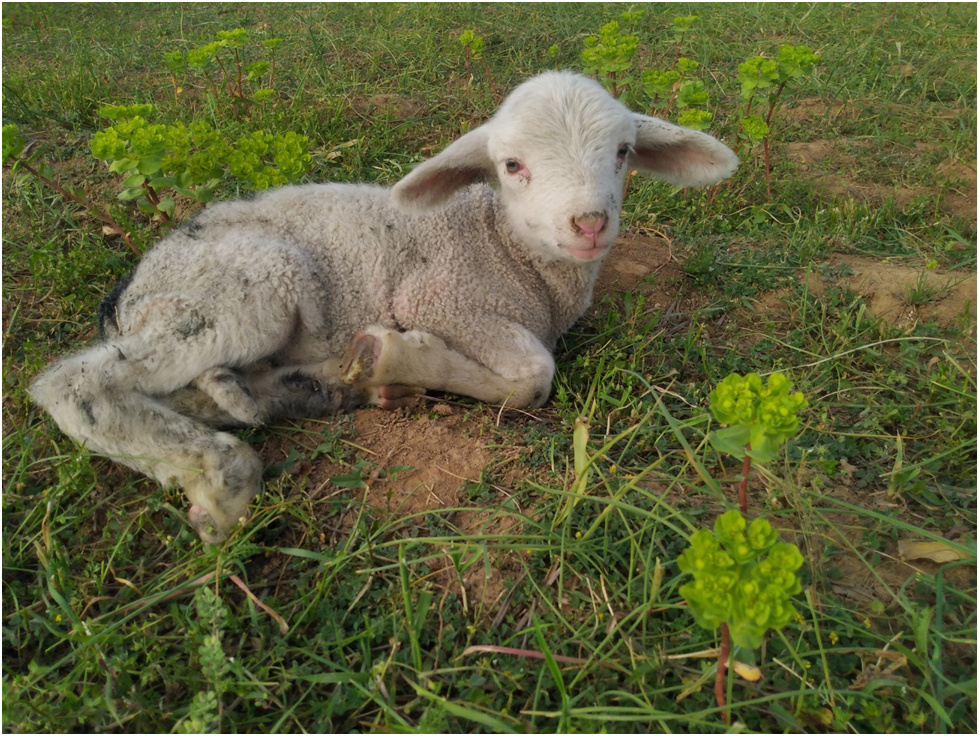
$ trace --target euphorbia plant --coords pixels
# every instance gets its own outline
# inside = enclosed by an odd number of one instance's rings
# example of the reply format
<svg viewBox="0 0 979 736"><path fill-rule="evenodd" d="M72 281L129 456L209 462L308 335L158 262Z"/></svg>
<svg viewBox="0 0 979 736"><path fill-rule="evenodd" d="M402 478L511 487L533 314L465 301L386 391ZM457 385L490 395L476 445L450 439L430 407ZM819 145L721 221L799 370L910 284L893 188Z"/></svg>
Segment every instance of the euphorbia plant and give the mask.
<svg viewBox="0 0 979 736"><path fill-rule="evenodd" d="M798 615L790 599L802 589L795 572L803 565L803 557L795 545L778 541L778 534L767 520L757 517L749 525L737 510L730 510L716 519L713 532L700 529L690 537L690 547L681 554L678 560L680 571L693 575L693 581L680 587L679 591L687 601L694 618L701 627L712 631L727 623L733 644L752 649L759 647L766 631L779 629Z"/></svg>
<svg viewBox="0 0 979 736"><path fill-rule="evenodd" d="M713 533L701 529L690 537L690 546L678 559L680 570L693 576L693 581L679 588L698 624L711 632L720 628L721 642L718 658L715 698L722 709L726 702L724 685L731 644L751 649L757 648L769 629L779 629L797 615L790 598L802 590L795 573L804 562L796 545L779 542L777 533L768 521L758 518L748 524L742 514L747 514L747 481L752 459L766 463L774 458L780 446L797 432L799 427L798 411L809 404L801 393L791 393L789 380L782 373L772 373L766 382L755 372L743 377L737 374L728 375L710 394L711 410L717 421L728 426L710 433L708 439L714 448L743 460L739 497L741 512L730 510L716 519Z"/></svg>
<svg viewBox="0 0 979 736"><path fill-rule="evenodd" d="M738 80L741 85L741 96L746 105L741 125L742 136L737 149L746 140L752 144L762 143L764 149L768 194L771 199L769 137L771 120L783 91L788 85L796 83L811 72L818 58L809 47L786 44L780 47L775 60L758 57L749 58L738 66ZM750 113L756 95L761 91L767 91L768 109L765 119Z"/></svg>
<svg viewBox="0 0 979 736"><path fill-rule="evenodd" d="M148 123L145 117L153 112L153 105L105 106L99 111L102 116L116 121L114 125L95 134L91 142L92 153L95 158L109 162L110 171L126 176L119 199L134 202L141 210L167 223L173 220L175 201L166 189L204 204L213 198L214 192L228 170L248 190L260 190L295 182L310 168L311 156L306 152L307 138L290 132L274 135L265 131L256 131L232 142L220 131L203 122L169 125Z"/></svg>
<svg viewBox="0 0 979 736"><path fill-rule="evenodd" d="M708 439L714 448L744 461L739 497L742 512L747 514L746 483L751 461L768 462L775 458L778 448L798 431L799 423L797 412L809 404L800 392L790 393L791 384L783 373L772 373L764 383L758 373L750 373L743 377L738 374L728 375L710 394L711 410L716 420L727 427L710 433Z"/></svg>

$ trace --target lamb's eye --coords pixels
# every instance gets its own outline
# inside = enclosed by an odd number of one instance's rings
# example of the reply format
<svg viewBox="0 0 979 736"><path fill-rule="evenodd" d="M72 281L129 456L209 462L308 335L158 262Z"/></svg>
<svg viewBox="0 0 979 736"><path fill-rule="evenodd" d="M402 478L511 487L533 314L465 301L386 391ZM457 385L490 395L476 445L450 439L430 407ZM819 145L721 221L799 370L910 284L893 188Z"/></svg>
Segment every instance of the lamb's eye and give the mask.
<svg viewBox="0 0 979 736"><path fill-rule="evenodd" d="M617 152L617 158L620 160L624 160L628 155L630 151L631 147L627 144L621 144Z"/></svg>
<svg viewBox="0 0 979 736"><path fill-rule="evenodd" d="M505 161L505 168L507 172L511 174L515 174L519 172L523 167L521 163L514 159L510 159Z"/></svg>

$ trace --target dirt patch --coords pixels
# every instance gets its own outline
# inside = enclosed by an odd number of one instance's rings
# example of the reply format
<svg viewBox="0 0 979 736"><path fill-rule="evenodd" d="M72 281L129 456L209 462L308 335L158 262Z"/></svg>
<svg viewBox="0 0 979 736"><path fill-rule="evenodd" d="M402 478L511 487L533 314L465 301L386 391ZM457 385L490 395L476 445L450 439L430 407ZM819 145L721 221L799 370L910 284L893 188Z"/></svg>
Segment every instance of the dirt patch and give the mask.
<svg viewBox="0 0 979 736"><path fill-rule="evenodd" d="M856 110L839 99L827 100L817 97L803 98L790 106L783 107L777 111L777 116L789 122L804 123L827 119L832 121L839 120L850 120L856 118L858 114Z"/></svg>
<svg viewBox="0 0 979 736"><path fill-rule="evenodd" d="M946 207L950 213L965 219L970 219L974 224L977 220L977 172L975 162L971 166L959 160L949 160L939 165L936 170L941 180L947 182L951 190Z"/></svg>
<svg viewBox="0 0 979 736"><path fill-rule="evenodd" d="M629 235L619 239L604 262L596 283L594 297L596 304L604 296L612 297L627 292L638 291L646 296L650 307L657 308L675 304L686 277L681 262L674 253L667 240L655 237Z"/></svg>
<svg viewBox="0 0 979 736"><path fill-rule="evenodd" d="M407 120L419 118L425 116L429 110L423 103L405 96L394 94L376 94L369 96L356 96L349 99L350 107L359 114L366 117L389 117L401 120Z"/></svg>
<svg viewBox="0 0 979 736"><path fill-rule="evenodd" d="M422 534L451 535L503 534L519 525L519 517L500 506L508 504L516 514L523 510L509 489L519 481L521 472L510 461L520 454L519 442L501 448L498 433L493 430L499 410L481 405L473 406L432 399L406 410L363 409L353 412L353 420L330 419L307 422L304 428L311 434L322 435L324 424L336 430L346 420L341 432L347 445L355 449L355 455L343 463L327 460L304 461L289 471L312 503L343 495L354 503L341 518L322 519L321 543L337 546L356 526L361 503L366 503L381 517L424 529ZM504 583L515 575L519 567L507 552L492 557L489 567L480 562L468 568L461 580L447 553L444 560L430 560L430 566L442 571L437 579L447 589L458 594L482 616L493 609L505 593ZM260 452L267 463L284 462L297 437L292 434L272 438ZM360 477L367 488L350 488L331 482L334 477L351 475L354 463L360 465ZM429 512L439 512L439 518L430 517Z"/></svg>
<svg viewBox="0 0 979 736"><path fill-rule="evenodd" d="M963 320L969 320L974 334L977 313L976 308L977 281L976 274L948 273L900 265L857 256L833 256L829 259L830 273L844 265L851 274L837 279L814 274L810 278L809 288L817 295L821 295L828 285L843 284L866 300L868 308L873 315L901 329L910 329L917 323L935 322L944 327L961 326Z"/></svg>
<svg viewBox="0 0 979 736"><path fill-rule="evenodd" d="M864 149L869 151L872 144L868 141L842 138L834 141L823 139L785 144L783 151L786 159L795 163L802 178L808 181L818 196L828 201L850 198L878 205L890 197L902 208L917 199L926 198L935 199L942 210L954 216L976 223L977 209L976 166L952 158L937 165L935 186L921 187L900 187L888 186L847 176L840 170L860 169L858 157L847 151ZM925 140L914 143L915 155L927 155L934 152L935 145Z"/></svg>

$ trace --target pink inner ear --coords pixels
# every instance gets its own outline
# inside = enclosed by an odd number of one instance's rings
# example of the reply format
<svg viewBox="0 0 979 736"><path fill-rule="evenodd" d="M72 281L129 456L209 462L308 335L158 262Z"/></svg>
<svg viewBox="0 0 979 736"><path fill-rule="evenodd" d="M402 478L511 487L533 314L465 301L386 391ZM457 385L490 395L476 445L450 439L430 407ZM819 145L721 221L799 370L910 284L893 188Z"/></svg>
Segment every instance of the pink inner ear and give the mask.
<svg viewBox="0 0 979 736"><path fill-rule="evenodd" d="M639 164L647 168L654 173L672 177L682 176L688 167L699 167L714 164L712 158L704 151L697 147L682 143L638 148L635 152Z"/></svg>
<svg viewBox="0 0 979 736"><path fill-rule="evenodd" d="M421 207L435 206L444 202L462 188L485 177L485 172L479 167L466 167L464 168L447 168L434 171L402 186L398 197L403 203Z"/></svg>
<svg viewBox="0 0 979 736"><path fill-rule="evenodd" d="M674 143L638 146L634 152L630 154L630 165L675 185L684 186L701 186L715 183L731 175L737 166L737 160L723 145L718 143L718 150L714 151L699 142L679 141Z"/></svg>

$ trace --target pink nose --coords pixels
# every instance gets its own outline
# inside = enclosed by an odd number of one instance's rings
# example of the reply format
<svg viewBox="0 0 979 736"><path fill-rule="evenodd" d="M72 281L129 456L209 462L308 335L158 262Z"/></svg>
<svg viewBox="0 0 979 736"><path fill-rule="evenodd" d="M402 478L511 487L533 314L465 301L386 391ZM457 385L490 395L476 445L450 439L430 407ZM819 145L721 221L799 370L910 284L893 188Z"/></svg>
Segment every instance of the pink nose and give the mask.
<svg viewBox="0 0 979 736"><path fill-rule="evenodd" d="M572 218L572 223L576 229L585 235L589 236L594 243L598 235L605 227L607 219L604 213L591 213Z"/></svg>

